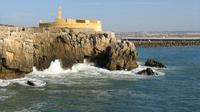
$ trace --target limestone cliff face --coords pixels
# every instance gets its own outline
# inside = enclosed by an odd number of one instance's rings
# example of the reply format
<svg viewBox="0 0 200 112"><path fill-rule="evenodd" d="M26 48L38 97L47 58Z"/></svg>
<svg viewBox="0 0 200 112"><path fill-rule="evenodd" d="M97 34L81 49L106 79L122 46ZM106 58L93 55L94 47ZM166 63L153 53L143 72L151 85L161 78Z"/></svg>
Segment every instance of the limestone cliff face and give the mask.
<svg viewBox="0 0 200 112"><path fill-rule="evenodd" d="M32 71L33 63L33 53L34 51L33 46L33 42L31 34L27 34L27 32L23 31L18 31L19 29L15 27L13 27L1 26L0 29L0 78L15 78L23 76L26 73L28 73Z"/></svg>
<svg viewBox="0 0 200 112"><path fill-rule="evenodd" d="M67 29L51 29L27 28L26 29L17 27L0 26L0 78L15 78L23 76L23 75L32 71L32 67L34 66L38 69L41 70L45 69L49 67L51 62L56 59L60 59L62 63L63 68L70 68L73 64L82 62L86 59L91 62L94 62L96 66L106 68L112 70L127 69L129 70L137 67L136 60L136 52L134 44L127 42L122 42L116 39L113 33L109 32L87 32L71 31Z"/></svg>

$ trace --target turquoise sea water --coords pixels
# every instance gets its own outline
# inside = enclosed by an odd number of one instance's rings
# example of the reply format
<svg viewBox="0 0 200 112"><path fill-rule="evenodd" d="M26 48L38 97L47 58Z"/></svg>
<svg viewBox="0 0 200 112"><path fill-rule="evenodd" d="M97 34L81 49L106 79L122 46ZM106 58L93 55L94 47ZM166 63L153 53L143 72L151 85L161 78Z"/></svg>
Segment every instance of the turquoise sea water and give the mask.
<svg viewBox="0 0 200 112"><path fill-rule="evenodd" d="M144 61L148 58L154 58L164 63L169 68L165 69L153 69L160 74L152 77L144 76L139 76L135 74L136 71L145 68L144 66L140 66L137 70L129 71L114 71L112 72L94 67L88 64L78 64L73 66L72 70L62 70L59 66L59 62L54 62L48 70L42 72L36 71L30 74L25 78L17 80L5 81L0 80L0 84L6 87L0 87L0 112L74 112L199 112L200 108L200 47L175 47L171 48L142 48L138 49L139 59L139 64L143 65ZM38 87L31 87L24 85L24 80L34 80L38 85Z"/></svg>

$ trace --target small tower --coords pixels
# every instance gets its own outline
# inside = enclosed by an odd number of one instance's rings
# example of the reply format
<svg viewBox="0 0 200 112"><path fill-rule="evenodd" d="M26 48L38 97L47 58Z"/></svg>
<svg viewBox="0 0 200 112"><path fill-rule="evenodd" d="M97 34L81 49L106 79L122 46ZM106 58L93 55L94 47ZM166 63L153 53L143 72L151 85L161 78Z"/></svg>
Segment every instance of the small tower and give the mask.
<svg viewBox="0 0 200 112"><path fill-rule="evenodd" d="M57 19L60 20L62 19L62 7L60 5L58 9L58 14Z"/></svg>

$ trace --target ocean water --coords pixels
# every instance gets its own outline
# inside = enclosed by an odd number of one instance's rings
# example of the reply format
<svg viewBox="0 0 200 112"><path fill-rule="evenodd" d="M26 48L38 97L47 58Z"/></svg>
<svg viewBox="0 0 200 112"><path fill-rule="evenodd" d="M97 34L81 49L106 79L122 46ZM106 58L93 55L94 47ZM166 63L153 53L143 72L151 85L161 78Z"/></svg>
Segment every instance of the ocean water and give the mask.
<svg viewBox="0 0 200 112"><path fill-rule="evenodd" d="M34 68L33 73L28 74L25 78L10 80L0 80L0 112L199 112L200 110L200 47L174 47L172 48L143 48L137 49L139 56L138 62L140 65L138 68L131 71L109 71L95 67L90 63L75 64L72 68L73 69L65 70L61 68L59 60L52 62L49 69L42 71L38 71ZM169 68L165 69L158 69L154 68L152 69L159 74L156 76L141 76L136 74L136 72L145 68L144 63L147 58L153 58L162 62ZM28 80L33 81L36 85L36 87L31 87L24 83Z"/></svg>

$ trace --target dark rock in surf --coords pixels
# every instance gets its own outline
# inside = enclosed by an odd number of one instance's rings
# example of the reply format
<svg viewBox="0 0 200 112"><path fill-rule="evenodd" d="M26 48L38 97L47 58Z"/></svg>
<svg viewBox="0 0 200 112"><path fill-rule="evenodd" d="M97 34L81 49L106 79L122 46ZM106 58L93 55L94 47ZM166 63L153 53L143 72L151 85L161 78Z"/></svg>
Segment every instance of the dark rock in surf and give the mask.
<svg viewBox="0 0 200 112"><path fill-rule="evenodd" d="M153 76L151 75L156 75L156 73L150 68L148 68L144 70L138 72L137 74L144 75Z"/></svg>
<svg viewBox="0 0 200 112"><path fill-rule="evenodd" d="M160 68L166 68L166 66L160 62L157 61L153 59L149 59L145 62L145 66L155 67Z"/></svg>
<svg viewBox="0 0 200 112"><path fill-rule="evenodd" d="M35 85L32 81L28 80L26 83L30 86L35 86Z"/></svg>

